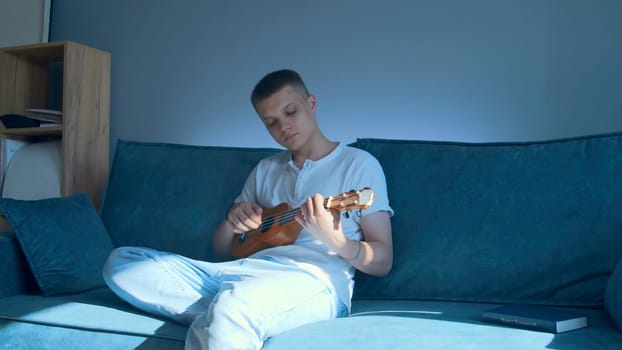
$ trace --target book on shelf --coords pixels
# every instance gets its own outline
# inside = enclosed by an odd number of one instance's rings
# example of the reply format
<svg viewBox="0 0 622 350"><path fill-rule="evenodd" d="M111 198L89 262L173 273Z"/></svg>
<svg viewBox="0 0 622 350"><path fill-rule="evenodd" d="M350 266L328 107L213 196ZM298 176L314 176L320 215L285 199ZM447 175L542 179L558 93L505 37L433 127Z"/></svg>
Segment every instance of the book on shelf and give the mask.
<svg viewBox="0 0 622 350"><path fill-rule="evenodd" d="M559 333L587 327L587 319L586 315L580 313L548 307L531 305L505 305L485 311L482 315L482 319L486 321L509 326L552 333Z"/></svg>
<svg viewBox="0 0 622 350"><path fill-rule="evenodd" d="M44 121L40 122L39 127L54 127L63 125L61 123L53 122L42 122Z"/></svg>
<svg viewBox="0 0 622 350"><path fill-rule="evenodd" d="M25 110L25 115L30 118L44 122L53 123L62 123L62 111L58 110L46 109L30 108Z"/></svg>
<svg viewBox="0 0 622 350"><path fill-rule="evenodd" d="M51 115L62 116L62 111L58 110L49 109L31 108L27 108L29 109L24 110L28 113L42 114L47 115Z"/></svg>

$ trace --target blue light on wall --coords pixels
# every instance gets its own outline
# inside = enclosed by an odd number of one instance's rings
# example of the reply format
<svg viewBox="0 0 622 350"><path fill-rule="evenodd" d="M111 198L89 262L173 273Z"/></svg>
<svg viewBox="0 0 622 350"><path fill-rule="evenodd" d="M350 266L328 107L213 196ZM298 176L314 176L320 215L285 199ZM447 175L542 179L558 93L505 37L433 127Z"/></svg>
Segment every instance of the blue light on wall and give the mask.
<svg viewBox="0 0 622 350"><path fill-rule="evenodd" d="M579 0L475 1L440 0L384 1L365 0L296 2L277 0L267 2L249 1L94 1L53 1L51 40L74 40L112 52L111 137L116 138L216 145L275 146L255 115L248 97L255 82L268 71L285 67L299 70L319 100L318 121L331 139L349 142L361 137L471 141L517 141L538 140L622 130L622 98L619 83L622 79L622 20L622 2L614 0L591 2Z"/></svg>

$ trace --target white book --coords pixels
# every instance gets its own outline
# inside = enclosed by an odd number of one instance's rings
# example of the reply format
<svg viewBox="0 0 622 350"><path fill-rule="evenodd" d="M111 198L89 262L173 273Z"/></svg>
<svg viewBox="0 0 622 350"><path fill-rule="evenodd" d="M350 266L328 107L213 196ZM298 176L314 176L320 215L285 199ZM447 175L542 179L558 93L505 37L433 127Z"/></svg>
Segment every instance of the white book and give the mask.
<svg viewBox="0 0 622 350"><path fill-rule="evenodd" d="M33 108L29 108L25 110L27 113L44 114L60 116L62 115L62 111L58 110L46 109Z"/></svg>

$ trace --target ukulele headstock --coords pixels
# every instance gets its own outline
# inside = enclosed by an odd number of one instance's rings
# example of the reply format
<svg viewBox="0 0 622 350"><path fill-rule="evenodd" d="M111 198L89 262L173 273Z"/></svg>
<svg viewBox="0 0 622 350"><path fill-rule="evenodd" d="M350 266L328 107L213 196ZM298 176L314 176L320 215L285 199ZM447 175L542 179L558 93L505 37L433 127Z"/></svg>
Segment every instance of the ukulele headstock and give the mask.
<svg viewBox="0 0 622 350"><path fill-rule="evenodd" d="M345 192L336 196L331 196L327 198L325 207L328 209L332 209L340 211L358 210L370 208L374 200L374 193L368 186L360 190Z"/></svg>

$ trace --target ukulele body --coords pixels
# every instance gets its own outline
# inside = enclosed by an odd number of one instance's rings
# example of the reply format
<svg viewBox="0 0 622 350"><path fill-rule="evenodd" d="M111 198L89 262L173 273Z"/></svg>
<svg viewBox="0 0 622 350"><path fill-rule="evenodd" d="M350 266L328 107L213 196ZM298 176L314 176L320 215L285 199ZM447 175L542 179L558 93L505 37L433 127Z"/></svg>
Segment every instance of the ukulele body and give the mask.
<svg viewBox="0 0 622 350"><path fill-rule="evenodd" d="M262 212L262 224L257 230L239 234L235 234L231 242L231 252L234 257L239 258L244 258L258 251L276 246L291 244L295 242L303 227L294 219L293 215L283 219L278 219L280 213L286 212L292 209L287 203L282 203L272 208L264 208ZM266 224L271 217L275 218L271 224Z"/></svg>
<svg viewBox="0 0 622 350"><path fill-rule="evenodd" d="M258 229L253 230L239 234L235 234L230 244L232 256L239 258L245 258L260 250L282 245L286 245L294 243L303 227L294 218L301 208L293 209L286 203L282 203L270 209L264 208L262 212L262 223ZM367 209L374 202L374 192L368 187L361 189L362 190L346 192L336 196L331 196L325 199L323 204L324 208L341 212L343 211Z"/></svg>

